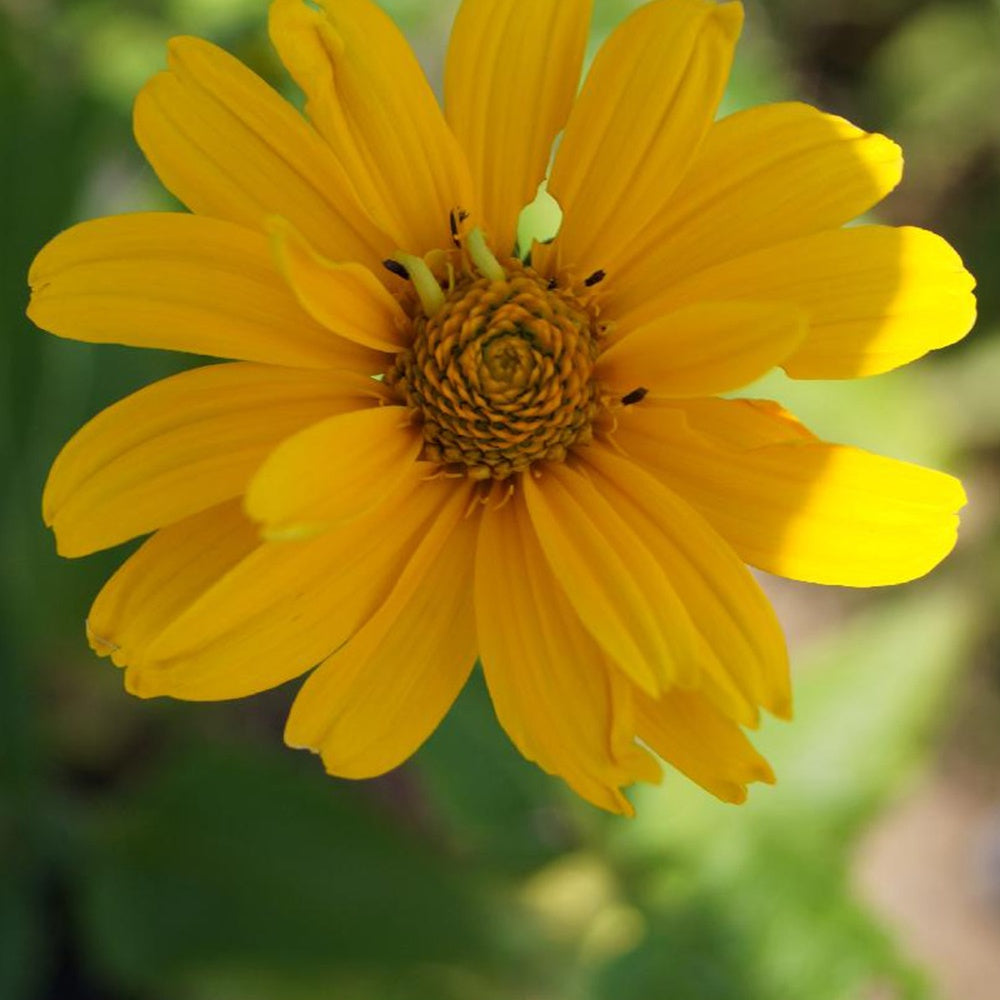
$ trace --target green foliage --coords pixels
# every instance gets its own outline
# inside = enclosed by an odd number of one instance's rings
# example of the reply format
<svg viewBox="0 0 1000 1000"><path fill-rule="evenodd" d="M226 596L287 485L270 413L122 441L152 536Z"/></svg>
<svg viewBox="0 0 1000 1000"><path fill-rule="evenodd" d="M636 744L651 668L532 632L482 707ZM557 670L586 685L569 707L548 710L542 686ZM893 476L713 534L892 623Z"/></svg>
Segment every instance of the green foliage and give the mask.
<svg viewBox="0 0 1000 1000"><path fill-rule="evenodd" d="M684 978L676 997L686 999L792 996L829 1000L858 996L877 982L895 983L900 996L915 1000L929 995L919 976L900 960L885 933L854 900L848 871L856 839L879 806L895 793L920 760L931 724L968 648L974 615L957 590L929 588L921 595L879 607L818 648L799 667L795 724L768 725L756 742L773 763L779 780L775 789L756 788L739 814L677 781L665 794L646 794L639 803L639 821L616 834L613 844L633 872L631 879L651 926L650 938L637 955L624 956L607 974L607 997L622 996L632 983L639 998L673 969Z"/></svg>
<svg viewBox="0 0 1000 1000"><path fill-rule="evenodd" d="M408 967L487 959L490 922L475 882L397 816L366 800L359 789L322 781L304 758L203 745L191 747L87 824L79 869L79 918L88 954L114 980L154 996L175 997L186 985L229 975L285 977L304 984L396 971Z"/></svg>

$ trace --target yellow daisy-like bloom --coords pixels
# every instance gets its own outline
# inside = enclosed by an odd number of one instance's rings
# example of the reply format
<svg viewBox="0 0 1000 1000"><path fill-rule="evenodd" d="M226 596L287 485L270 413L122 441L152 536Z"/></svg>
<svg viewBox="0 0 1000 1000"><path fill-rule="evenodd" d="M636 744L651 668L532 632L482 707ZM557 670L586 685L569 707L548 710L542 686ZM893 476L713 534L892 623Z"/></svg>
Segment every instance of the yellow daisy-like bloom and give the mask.
<svg viewBox="0 0 1000 1000"><path fill-rule="evenodd" d="M334 775L377 776L408 758L436 727L480 658L499 720L521 752L601 808L630 812L622 788L660 775L649 749L724 800L742 801L749 782L774 778L741 729L757 724L759 709L787 718L791 703L785 642L772 610L745 564L797 580L855 586L894 584L925 574L953 548L963 490L950 476L819 440L774 402L718 398L780 365L793 378L848 378L885 371L962 338L974 320L973 282L948 244L921 229L843 225L883 198L901 179L901 155L894 143L799 103L772 104L714 120L743 18L739 3L657 0L637 10L607 39L578 94L591 0L463 0L447 56L443 114L410 49L389 18L370 0L275 0L269 12L272 42L306 97L305 119L230 54L194 37L171 41L168 69L151 80L135 103L135 136L162 182L192 211L111 217L78 225L49 243L30 270L32 320L58 336L186 351L230 360L163 380L110 407L78 432L54 463L43 502L62 554L76 556L154 532L101 590L87 624L93 649L123 667L130 692L198 700L241 698L313 670L290 711L286 741L318 752ZM547 186L565 214L555 242L515 249L518 213L534 196L561 131Z"/></svg>

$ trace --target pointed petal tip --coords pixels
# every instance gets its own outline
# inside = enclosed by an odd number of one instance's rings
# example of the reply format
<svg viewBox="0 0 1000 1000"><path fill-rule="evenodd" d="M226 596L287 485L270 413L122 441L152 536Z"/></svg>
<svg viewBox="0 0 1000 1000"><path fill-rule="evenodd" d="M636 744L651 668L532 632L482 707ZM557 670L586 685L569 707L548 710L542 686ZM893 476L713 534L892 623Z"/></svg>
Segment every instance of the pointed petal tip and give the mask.
<svg viewBox="0 0 1000 1000"><path fill-rule="evenodd" d="M618 815L631 820L636 818L636 810L634 806L626 797L621 790L615 790L615 801L618 807L616 811Z"/></svg>
<svg viewBox="0 0 1000 1000"><path fill-rule="evenodd" d="M763 707L774 717L782 721L788 722L792 721L794 715L793 700L790 692L786 692L776 697L772 696Z"/></svg>
<svg viewBox="0 0 1000 1000"><path fill-rule="evenodd" d="M85 620L85 632L88 644L95 654L103 658L112 656L119 651L119 646L112 640L101 635L94 626L91 619Z"/></svg>
<svg viewBox="0 0 1000 1000"><path fill-rule="evenodd" d="M288 748L300 751L306 751L314 755L319 756L321 752L316 739L302 731L302 727L299 721L294 718L294 713L290 713L286 721L283 733L283 741Z"/></svg>
<svg viewBox="0 0 1000 1000"><path fill-rule="evenodd" d="M719 785L715 791L716 797L727 804L736 805L741 805L745 804L748 798L748 791L745 785L725 783Z"/></svg>
<svg viewBox="0 0 1000 1000"><path fill-rule="evenodd" d="M759 764L752 770L748 780L752 782L758 782L773 786L777 784L777 778L770 764L762 758Z"/></svg>
<svg viewBox="0 0 1000 1000"><path fill-rule="evenodd" d="M69 527L62 524L56 515L48 526L54 534L56 554L62 558L74 559L86 557L106 547L74 531Z"/></svg>
<svg viewBox="0 0 1000 1000"><path fill-rule="evenodd" d="M152 679L149 672L131 665L125 665L123 682L125 691L132 696L145 700L164 696L168 693Z"/></svg>

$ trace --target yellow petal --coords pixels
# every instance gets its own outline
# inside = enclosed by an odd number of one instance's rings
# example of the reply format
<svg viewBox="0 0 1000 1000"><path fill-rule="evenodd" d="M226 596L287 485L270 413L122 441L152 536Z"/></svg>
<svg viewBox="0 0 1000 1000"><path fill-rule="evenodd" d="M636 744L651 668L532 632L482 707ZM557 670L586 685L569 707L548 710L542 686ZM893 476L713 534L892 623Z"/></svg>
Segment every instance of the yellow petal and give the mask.
<svg viewBox="0 0 1000 1000"><path fill-rule="evenodd" d="M383 355L332 334L303 312L275 266L265 237L230 223L177 213L144 213L99 219L78 225L55 237L37 256L28 274L33 293L27 314L38 326L60 336L89 342L118 343L307 368L344 368L373 373L385 368Z"/></svg>
<svg viewBox="0 0 1000 1000"><path fill-rule="evenodd" d="M824 232L750 254L695 274L619 318L622 332L670 309L705 300L740 297L785 301L799 306L808 316L809 330L801 345L782 365L791 376L801 378L848 378L885 372L963 338L975 321L974 281L953 249L942 238L921 229L866 226Z"/></svg>
<svg viewBox="0 0 1000 1000"><path fill-rule="evenodd" d="M518 494L505 506L483 512L476 562L475 587L476 621L483 668L498 719L521 753L550 773L562 777L579 795L605 810L631 814L631 807L619 789L636 780L657 781L657 773L647 755L634 744L632 686L621 672L607 666L599 648L587 633L547 565L522 497Z"/></svg>
<svg viewBox="0 0 1000 1000"><path fill-rule="evenodd" d="M256 529L242 514L237 502L229 502L193 516L158 532L144 543L105 584L92 606L87 622L88 639L97 655L108 656L121 668L135 662L137 651L142 649L191 602L260 545Z"/></svg>
<svg viewBox="0 0 1000 1000"><path fill-rule="evenodd" d="M657 0L638 9L603 43L572 111L554 161L548 189L564 210L563 227L553 247L562 263L584 277L602 268L614 276L619 260L643 229L668 203L710 126L727 80L733 51L742 23L742 7L737 3L717 4L708 0Z"/></svg>
<svg viewBox="0 0 1000 1000"><path fill-rule="evenodd" d="M52 466L43 497L43 517L56 533L60 555L82 556L174 522L243 493L255 470L281 440L329 416L375 406L386 394L380 383L363 376L337 372L320 373L249 364L225 364L192 370L150 385L101 412L67 443Z"/></svg>
<svg viewBox="0 0 1000 1000"><path fill-rule="evenodd" d="M695 692L672 691L656 701L638 690L636 696L637 728L640 738L665 761L723 801L736 804L744 802L747 796L746 785L752 782L775 783L773 772L764 758L760 756L738 726L722 715L701 695Z"/></svg>
<svg viewBox="0 0 1000 1000"><path fill-rule="evenodd" d="M288 438L271 453L249 484L244 505L248 516L262 524L266 538L283 538L316 532L360 516L383 501L410 472L424 441L418 428L410 426L405 406L386 406L349 412L327 419Z"/></svg>
<svg viewBox="0 0 1000 1000"><path fill-rule="evenodd" d="M319 751L328 772L350 779L377 776L401 764L428 738L456 698L477 659L477 643L472 595L473 571L478 521L465 517L471 490L460 488L420 542L386 602L349 643L319 666L306 682L295 701L284 734L289 745Z"/></svg>
<svg viewBox="0 0 1000 1000"><path fill-rule="evenodd" d="M464 0L453 26L445 73L445 103L448 121L466 153L493 247L501 254L513 253L519 213L534 197L548 167L553 141L566 122L579 83L593 0Z"/></svg>
<svg viewBox="0 0 1000 1000"><path fill-rule="evenodd" d="M958 511L966 501L960 482L947 475L849 447L825 443L804 434L800 424L789 424L778 410L769 410L741 400L704 400L630 407L622 409L615 441L632 457L696 507L749 564L779 575L810 582L864 587L899 583L925 575L949 553L957 539ZM741 443L744 422L749 422L759 438L759 424L773 422L772 442L748 447Z"/></svg>
<svg viewBox="0 0 1000 1000"><path fill-rule="evenodd" d="M600 356L594 373L611 388L624 394L638 387L646 388L652 396L689 397L712 395L733 390L755 381L790 355L806 333L803 312L794 306L782 303L744 302L712 302L685 307L645 324L621 338Z"/></svg>
<svg viewBox="0 0 1000 1000"><path fill-rule="evenodd" d="M705 649L698 654L698 666L707 676L703 686L725 712L748 724L756 723L756 707L759 703L778 716L788 717L791 703L788 657L783 633L767 598L733 550L697 512L638 465L600 444L584 452L596 488L643 539L683 601Z"/></svg>
<svg viewBox="0 0 1000 1000"><path fill-rule="evenodd" d="M549 464L537 482L533 476L523 476L525 500L542 550L555 576L584 625L608 655L641 686L654 693L675 682L690 685L697 679L694 660L695 632L680 597L637 531L605 500L585 476L557 464Z"/></svg>
<svg viewBox="0 0 1000 1000"><path fill-rule="evenodd" d="M369 0L319 0L319 9L300 0L275 0L271 7L271 38L285 65L307 96L306 112L329 145L361 201L403 250L419 255L450 245L449 215L455 208L474 209L471 179L461 148L448 128L435 97L409 45L388 16ZM307 232L310 242L323 249Z"/></svg>
<svg viewBox="0 0 1000 1000"><path fill-rule="evenodd" d="M602 310L612 318L660 292L667 285L710 266L756 250L844 224L871 208L897 185L902 175L902 153L897 145L881 135L865 133L843 119L798 103L780 103L743 110L714 124L671 201L634 243L617 282L608 282Z"/></svg>
<svg viewBox="0 0 1000 1000"><path fill-rule="evenodd" d="M380 351L397 352L407 345L408 320L399 303L368 269L358 264L338 264L322 258L286 220L274 219L268 225L279 266L300 304L313 319L329 330L356 343Z"/></svg>
<svg viewBox="0 0 1000 1000"><path fill-rule="evenodd" d="M289 219L320 251L334 260L353 260L374 268L396 247L393 240L376 227L361 205L337 159L293 107L235 58L204 40L179 36L168 43L168 70L153 77L136 98L134 124L137 141L164 185L194 212L232 221L251 228L260 228L267 217L277 215Z"/></svg>
<svg viewBox="0 0 1000 1000"><path fill-rule="evenodd" d="M344 644L384 603L409 556L454 492L454 482L423 482L416 474L371 514L341 529L311 539L265 543L187 605L174 619L164 622L161 631L133 653L130 689L145 696L166 695L195 701L242 697L298 676Z"/></svg>

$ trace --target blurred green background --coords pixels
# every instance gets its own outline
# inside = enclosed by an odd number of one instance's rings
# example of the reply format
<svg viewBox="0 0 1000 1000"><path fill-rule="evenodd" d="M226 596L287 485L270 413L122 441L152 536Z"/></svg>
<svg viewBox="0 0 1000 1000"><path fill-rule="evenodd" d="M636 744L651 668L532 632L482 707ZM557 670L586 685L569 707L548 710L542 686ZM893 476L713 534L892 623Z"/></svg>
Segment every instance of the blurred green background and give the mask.
<svg viewBox="0 0 1000 1000"><path fill-rule="evenodd" d="M171 205L130 139L130 103L137 89L164 61L164 41L174 33L201 34L225 46L283 89L287 84L265 37L265 0L0 0L0 363L4 481L0 519L0 992L1 1000L370 1000L918 1000L990 1000L1000 991L1000 674L996 659L998 543L995 518L1000 470L1000 282L1000 4L993 0L759 0L752 2L726 108L799 97L898 139L907 153L908 177L877 217L935 228L955 244L980 280L981 322L971 341L907 370L857 383L796 385L778 378L756 391L775 393L824 435L961 473L972 496L958 553L928 580L897 590L860 593L767 582L794 642L798 711L794 726L767 725L758 740L780 775L777 788L756 787L746 808L724 807L669 773L662 788L639 791L637 821L604 817L519 758L500 732L478 678L417 759L385 779L359 784L327 779L315 758L281 748L282 723L295 686L235 704L142 703L125 696L116 670L88 653L81 628L89 601L122 552L63 563L39 521L39 497L47 466L69 434L109 402L188 363L183 357L55 341L24 320L26 267L35 251L62 227L91 216ZM454 3L437 0L384 0L437 77ZM593 45L635 4L598 0Z"/></svg>

